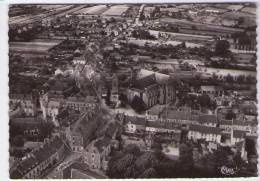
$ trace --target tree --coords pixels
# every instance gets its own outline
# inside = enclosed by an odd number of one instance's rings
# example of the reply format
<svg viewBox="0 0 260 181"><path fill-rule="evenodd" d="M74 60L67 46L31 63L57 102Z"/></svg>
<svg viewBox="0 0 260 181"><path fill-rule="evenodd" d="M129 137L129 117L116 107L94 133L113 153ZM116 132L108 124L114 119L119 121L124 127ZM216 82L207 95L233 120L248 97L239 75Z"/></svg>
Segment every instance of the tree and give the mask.
<svg viewBox="0 0 260 181"><path fill-rule="evenodd" d="M106 104L109 105L110 105L111 101L111 91L110 87L107 87L107 94L105 100Z"/></svg>
<svg viewBox="0 0 260 181"><path fill-rule="evenodd" d="M217 77L216 73L213 73L212 77L212 81L215 82L218 80L218 75Z"/></svg>
<svg viewBox="0 0 260 181"><path fill-rule="evenodd" d="M245 79L245 76L243 75L239 75L237 79L237 82L240 83L244 83Z"/></svg>
<svg viewBox="0 0 260 181"><path fill-rule="evenodd" d="M118 156L120 157L115 157L110 160L108 164L108 166L107 175L111 178L120 178L131 177L133 173L132 170L134 168L131 168L134 162L135 158L132 154L127 154L123 155Z"/></svg>
<svg viewBox="0 0 260 181"><path fill-rule="evenodd" d="M139 147L137 145L133 144L128 144L124 149L124 153L132 154L136 156L140 155L141 152L140 151Z"/></svg>
<svg viewBox="0 0 260 181"><path fill-rule="evenodd" d="M186 174L190 172L188 171L191 171L193 167L193 148L191 144L187 143L182 143L180 146L179 151L180 149L180 155L179 159L180 167L182 171L182 173Z"/></svg>
<svg viewBox="0 0 260 181"><path fill-rule="evenodd" d="M230 45L228 41L224 40L218 40L215 47L215 53L217 56L221 56L223 57L225 56L229 53L229 49Z"/></svg>
<svg viewBox="0 0 260 181"><path fill-rule="evenodd" d="M139 113L146 110L146 106L142 99L140 97L136 96L133 98L132 104L131 102L131 107L138 113Z"/></svg>
<svg viewBox="0 0 260 181"><path fill-rule="evenodd" d="M251 75L249 75L246 77L246 81L249 83L255 83L256 82L256 78Z"/></svg>
<svg viewBox="0 0 260 181"><path fill-rule="evenodd" d="M203 107L210 107L210 103L211 103L210 97L206 94L204 94L199 97L199 102L202 108Z"/></svg>
<svg viewBox="0 0 260 181"><path fill-rule="evenodd" d="M194 25L191 26L192 30L197 30L197 27Z"/></svg>
<svg viewBox="0 0 260 181"><path fill-rule="evenodd" d="M154 154L150 152L147 152L145 153L138 157L138 158L135 162L135 166L138 171L141 172L141 173L150 168L153 168L157 166L159 162L158 161Z"/></svg>
<svg viewBox="0 0 260 181"><path fill-rule="evenodd" d="M17 147L23 147L25 142L25 138L21 135L18 135L14 137L13 141L13 145Z"/></svg>
<svg viewBox="0 0 260 181"><path fill-rule="evenodd" d="M155 169L153 168L148 168L150 169L146 169L139 177L140 178L155 178L157 175L157 173Z"/></svg>
<svg viewBox="0 0 260 181"><path fill-rule="evenodd" d="M226 115L225 118L228 120L236 119L236 114L232 112L234 111L230 110Z"/></svg>
<svg viewBox="0 0 260 181"><path fill-rule="evenodd" d="M243 24L245 19L243 18L245 17L239 17L238 19L238 23L236 24L240 25Z"/></svg>
<svg viewBox="0 0 260 181"><path fill-rule="evenodd" d="M186 43L184 42L181 43L181 48L186 48Z"/></svg>
<svg viewBox="0 0 260 181"><path fill-rule="evenodd" d="M221 167L226 166L228 167L231 166L232 162L233 161L229 159L229 156L233 155L233 154L230 147L224 146L225 147L221 147L216 150L215 151L213 154L212 165L213 165L216 172L216 176L223 176L220 170Z"/></svg>
<svg viewBox="0 0 260 181"><path fill-rule="evenodd" d="M47 123L43 123L40 128L40 132L41 132L43 138L50 137L52 132L53 132L54 126L52 122L45 122Z"/></svg>
<svg viewBox="0 0 260 181"><path fill-rule="evenodd" d="M233 83L234 79L229 73L226 77L226 81L229 83Z"/></svg>

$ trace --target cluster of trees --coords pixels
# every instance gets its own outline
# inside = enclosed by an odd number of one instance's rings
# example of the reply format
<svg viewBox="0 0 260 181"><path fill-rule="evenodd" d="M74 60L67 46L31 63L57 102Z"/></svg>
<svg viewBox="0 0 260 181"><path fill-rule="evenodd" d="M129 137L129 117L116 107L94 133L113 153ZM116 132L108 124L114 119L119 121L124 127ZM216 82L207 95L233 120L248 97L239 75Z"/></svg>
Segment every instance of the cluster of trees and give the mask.
<svg viewBox="0 0 260 181"><path fill-rule="evenodd" d="M244 173L240 170L246 166L246 164L242 159L239 152L236 153L232 152L230 147L219 147L218 149L213 151L213 153L210 153L205 156L202 160L202 162L204 169L214 177L241 177L245 176L243 175ZM221 169L221 168L225 167L233 169L235 171L232 175L228 175L222 172Z"/></svg>
<svg viewBox="0 0 260 181"><path fill-rule="evenodd" d="M231 109L230 112L229 110L225 116L225 119L229 120L236 119L236 115Z"/></svg>
<svg viewBox="0 0 260 181"><path fill-rule="evenodd" d="M226 40L219 40L216 42L215 49L215 55L219 56L224 57L228 56L230 54L229 47L230 49L230 45L228 41Z"/></svg>
<svg viewBox="0 0 260 181"><path fill-rule="evenodd" d="M226 76L226 80L228 83L232 83L247 84L255 84L256 82L256 78L250 75L246 76L242 75L239 75L235 81L234 77L229 74Z"/></svg>
<svg viewBox="0 0 260 181"><path fill-rule="evenodd" d="M108 169L107 174L110 178L182 178L205 177L210 177L217 176L217 173L212 173L207 169L196 168L193 159L193 143L182 143L180 146L180 155L178 160L172 160L166 157L161 151L157 149L153 152L146 152L142 153L139 148L135 145L131 144L126 146L122 151L115 151L108 165ZM218 162L212 164L214 165L219 164Z"/></svg>
<svg viewBox="0 0 260 181"><path fill-rule="evenodd" d="M39 130L39 134L34 136L28 135L24 135L24 131L28 128L27 127L26 125L17 125L14 123L10 122L9 127L10 127L9 131L10 137L10 143L18 147L22 147L24 143L26 140L31 141L43 141L44 138L49 137L50 137L52 132L53 132L54 127L53 123L49 122L45 122L41 124L37 125L37 127Z"/></svg>
<svg viewBox="0 0 260 181"><path fill-rule="evenodd" d="M187 178L210 177L231 177L244 176L240 170L248 167L241 157L239 152L233 153L230 147L220 147L216 150L205 155L199 160L195 162L193 157L196 157L193 147L201 144L183 140L179 147L179 151L180 155L178 160L172 160L166 157L161 151L161 145L152 147L153 151L149 152L144 152L140 151L139 147L133 144L129 144L121 151L112 151L112 157L108 165L108 169L107 174L110 178ZM224 175L221 171L221 166L225 166L228 168L235 168L237 172L233 175Z"/></svg>
<svg viewBox="0 0 260 181"><path fill-rule="evenodd" d="M107 173L110 178L164 178L187 177L191 177L191 172L193 168L193 158L192 149L191 145L185 144L180 145L180 157L178 161L173 161L169 159L162 153L157 149L153 152L146 152L142 153L139 148L139 147L133 144L129 144L121 151L116 151L113 155L111 161L109 162L108 169Z"/></svg>
<svg viewBox="0 0 260 181"><path fill-rule="evenodd" d="M165 26L161 27L151 28L154 30L162 31L171 32L178 33L179 31L179 27L175 26Z"/></svg>
<svg viewBox="0 0 260 181"><path fill-rule="evenodd" d="M155 36L152 35L148 32L150 31L144 30L134 30L132 33L132 35L134 38L141 39L155 40L156 39Z"/></svg>
<svg viewBox="0 0 260 181"><path fill-rule="evenodd" d="M235 33L232 35L232 39L233 38L236 40L238 40L238 43L242 45L250 45L251 43L251 41L252 37L248 36L248 35L246 31L244 32L239 33Z"/></svg>
<svg viewBox="0 0 260 181"><path fill-rule="evenodd" d="M29 41L35 38L37 34L40 34L38 33L42 32L42 28L41 26L37 26L35 27L28 29L30 28L23 28L16 30L18 29L10 29L8 33L9 37L9 41Z"/></svg>
<svg viewBox="0 0 260 181"><path fill-rule="evenodd" d="M110 162L109 162L107 174L110 178L153 178L157 177L157 173L155 169L159 162L155 154L151 152L142 153L139 148L139 147L133 144L129 144L122 150L124 151L119 151L115 152Z"/></svg>
<svg viewBox="0 0 260 181"><path fill-rule="evenodd" d="M179 98L179 101L178 106L182 106L186 105L192 108L197 110L201 108L206 108L215 109L216 107L216 102L211 100L209 96L206 94L202 94L201 96L191 95L184 95Z"/></svg>

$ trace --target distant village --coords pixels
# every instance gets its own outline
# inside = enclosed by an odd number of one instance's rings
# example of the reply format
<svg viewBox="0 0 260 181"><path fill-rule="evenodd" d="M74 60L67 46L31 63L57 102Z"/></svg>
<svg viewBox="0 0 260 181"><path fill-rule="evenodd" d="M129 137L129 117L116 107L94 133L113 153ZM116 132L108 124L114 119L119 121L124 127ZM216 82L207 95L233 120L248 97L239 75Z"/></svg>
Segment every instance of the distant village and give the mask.
<svg viewBox="0 0 260 181"><path fill-rule="evenodd" d="M10 141L9 151L10 179L65 179L148 178L245 177L257 177L257 141L256 60L256 5L252 3L212 4L96 4L82 5L9 5L9 125Z"/></svg>

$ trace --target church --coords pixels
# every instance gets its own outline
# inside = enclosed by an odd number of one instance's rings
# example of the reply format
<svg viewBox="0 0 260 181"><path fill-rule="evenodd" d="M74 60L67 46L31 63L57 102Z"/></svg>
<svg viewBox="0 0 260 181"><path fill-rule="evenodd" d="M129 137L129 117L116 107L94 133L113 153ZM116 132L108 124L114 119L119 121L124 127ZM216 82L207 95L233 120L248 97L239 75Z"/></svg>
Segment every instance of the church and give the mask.
<svg viewBox="0 0 260 181"><path fill-rule="evenodd" d="M128 89L127 92L127 97L130 104L136 96L140 98L144 103L147 109L157 104L164 105L162 104L167 104L175 100L175 89L174 85L170 83L170 76L168 75L155 72L143 69L141 69L137 74L135 79Z"/></svg>

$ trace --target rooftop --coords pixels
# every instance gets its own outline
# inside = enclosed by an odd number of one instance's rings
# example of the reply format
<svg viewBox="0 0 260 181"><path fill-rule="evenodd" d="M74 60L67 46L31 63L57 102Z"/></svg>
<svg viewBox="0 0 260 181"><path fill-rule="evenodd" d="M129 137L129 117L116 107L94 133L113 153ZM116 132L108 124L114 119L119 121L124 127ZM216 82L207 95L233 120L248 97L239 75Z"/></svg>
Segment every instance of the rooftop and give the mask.
<svg viewBox="0 0 260 181"><path fill-rule="evenodd" d="M56 137L48 143L44 144L44 146L37 150L33 152L32 151L32 155L21 162L19 164L16 169L12 172L11 173L11 178L13 179L17 179L21 178L27 173L39 164L46 160L58 150L63 144L63 143L59 137Z"/></svg>
<svg viewBox="0 0 260 181"><path fill-rule="evenodd" d="M221 132L221 129L217 127L211 127L199 125L190 125L190 130L193 131L202 133L211 134L219 134L220 136Z"/></svg>
<svg viewBox="0 0 260 181"><path fill-rule="evenodd" d="M162 113L162 117L166 119L168 118L169 119L184 120L192 120L192 116L191 111L185 110L180 111L178 110L166 110Z"/></svg>
<svg viewBox="0 0 260 181"><path fill-rule="evenodd" d="M217 119L216 115L208 115L204 114L206 115L201 115L198 117L198 121L202 123L206 122L210 122L217 123Z"/></svg>
<svg viewBox="0 0 260 181"><path fill-rule="evenodd" d="M234 130L233 133L233 137L236 138L245 138L246 134L246 132L244 131L238 130Z"/></svg>
<svg viewBox="0 0 260 181"><path fill-rule="evenodd" d="M159 128L173 130L177 130L178 128L175 123L166 122L162 121L163 122L157 121L147 121L147 122L146 126L148 127Z"/></svg>
<svg viewBox="0 0 260 181"><path fill-rule="evenodd" d="M145 77L141 78L134 82L133 88L141 89L142 90L146 90L144 89L152 85L156 85L157 84L155 76L155 74L150 74L152 75L149 75Z"/></svg>
<svg viewBox="0 0 260 181"><path fill-rule="evenodd" d="M137 77L139 79L141 79L149 76L154 75L157 83L160 84L166 83L169 80L170 76L168 75L156 72L144 69L142 69L138 72Z"/></svg>

